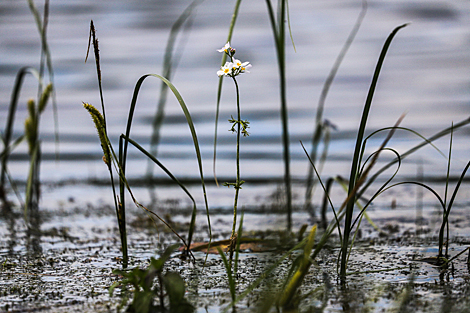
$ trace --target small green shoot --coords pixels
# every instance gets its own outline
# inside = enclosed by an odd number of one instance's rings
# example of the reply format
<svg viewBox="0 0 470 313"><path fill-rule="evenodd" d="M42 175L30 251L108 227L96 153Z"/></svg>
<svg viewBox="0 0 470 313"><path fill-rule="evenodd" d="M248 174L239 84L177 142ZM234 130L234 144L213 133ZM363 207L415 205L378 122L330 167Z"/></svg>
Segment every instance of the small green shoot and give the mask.
<svg viewBox="0 0 470 313"><path fill-rule="evenodd" d="M175 272L169 272L163 273L165 263L170 257L172 253L179 245L172 245L166 249L159 259L150 258L150 265L145 269L136 268L129 271L117 270L112 271L114 274L124 276L121 285L125 286L130 285L135 289L133 299L126 312L150 313L153 312L166 312L165 305L165 298L168 297L169 301L169 312L176 313L189 313L194 311L194 307L184 298L185 292L185 283L179 274ZM119 283L115 283L108 289L111 296L115 288L119 286ZM159 305L153 304L157 298Z"/></svg>

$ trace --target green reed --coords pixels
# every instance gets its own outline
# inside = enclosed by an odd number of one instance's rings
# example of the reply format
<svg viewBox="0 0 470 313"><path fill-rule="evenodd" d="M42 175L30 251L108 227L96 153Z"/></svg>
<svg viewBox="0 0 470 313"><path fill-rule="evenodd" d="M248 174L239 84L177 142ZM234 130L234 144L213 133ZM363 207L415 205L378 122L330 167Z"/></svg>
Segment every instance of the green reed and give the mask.
<svg viewBox="0 0 470 313"><path fill-rule="evenodd" d="M51 97L53 100L53 109L56 133L56 143L58 142L57 121L57 109L55 101L55 94L53 86L53 72L50 52L47 42L47 27L49 16L49 1L45 0L43 14L42 18L36 7L33 0L28 0L30 10L35 20L40 37L41 45L41 56L38 71L30 67L24 67L19 70L16 77L11 97L7 119L3 138L4 149L1 154L0 199L4 204L5 208L9 209L10 205L8 201L5 188L7 178L10 178L10 185L15 189L15 185L8 173L7 165L9 157L13 150L17 146L25 139L28 145L28 153L30 160L30 167L28 173L26 185L24 208L24 212L25 220L29 226L29 213L37 213L40 196L40 176L39 172L41 155L39 134L40 122L40 116L44 111ZM24 124L24 134L16 139L12 142L12 137L14 125L15 115L18 105L18 101L24 80L27 74L31 74L38 80L38 93L37 100L30 99L27 103L27 110L28 114ZM44 72L47 67L49 81L45 87L45 76Z"/></svg>

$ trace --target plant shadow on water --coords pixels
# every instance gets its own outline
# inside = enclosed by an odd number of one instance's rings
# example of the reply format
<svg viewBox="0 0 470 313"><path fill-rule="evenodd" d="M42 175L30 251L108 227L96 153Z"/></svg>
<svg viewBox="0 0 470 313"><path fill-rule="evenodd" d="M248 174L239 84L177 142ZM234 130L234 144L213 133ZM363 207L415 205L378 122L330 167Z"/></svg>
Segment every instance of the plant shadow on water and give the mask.
<svg viewBox="0 0 470 313"><path fill-rule="evenodd" d="M3 138L5 145L2 155L2 178L3 214L0 223L0 287L0 310L8 312L37 311L67 312L71 311L94 312L124 311L129 312L358 312L380 311L395 312L466 312L470 306L469 271L470 256L464 261L470 228L467 204L461 205L454 201L470 164L466 166L459 177L450 177L450 169L453 132L470 123L468 118L427 138L408 128L399 126L402 118L392 127L382 128L365 137L366 124L380 70L391 41L404 24L395 28L385 42L374 73L359 128L349 182L337 176L324 185L318 170L328 160L326 147L323 157L316 156L321 139L326 146L329 140L329 123L322 121L322 112L317 112L312 159L301 143L324 194L321 227L314 225L318 220L310 203L312 183L310 176L304 205L308 210L293 210L287 111L285 34L290 22L288 0L281 0L275 13L270 0L265 1L273 32L279 69L284 175L268 209L269 214L244 207L236 234L238 188L242 185L238 172L235 183L229 183L237 188L233 217L223 211L209 210L199 143L189 109L173 83L165 77L155 74L144 75L137 81L129 111L126 134L121 135L117 156L108 137L98 47L92 22L89 35L93 40L102 112L91 105L84 104L95 123L103 153L103 160L110 173L114 206L75 206L71 198L68 210L39 210L39 162L41 155L38 138L39 118L52 91L52 84L39 89L38 106L32 101L28 102L29 115L24 138L28 139L31 169L26 186L26 200L24 219L6 199L4 176L8 174L6 160L22 136L10 148L10 139ZM147 77L157 77L175 96L189 127L197 158L205 210L197 210L197 204L190 191L155 157L129 136L140 88ZM127 146L129 142L152 163L158 165L189 197L190 205L181 207L182 214L177 213L174 203L153 202L151 211L136 200L126 175ZM392 183L405 158L426 146L434 146L433 141L451 134L447 172L443 179L445 190L442 200L433 184L417 181ZM396 191L399 197L409 194L406 184L415 184L429 191L435 198L428 199L418 218L410 218L409 207L402 208L380 202L388 201L387 194ZM403 152L389 147L388 142L397 130L420 138L422 142ZM238 82L234 79L237 96L238 118L229 120L237 133L237 173L238 167L238 139L249 123L240 119ZM367 156L366 143L371 142L382 132L389 132L378 149ZM246 69L233 58L220 69L239 73ZM352 42L365 13L365 2L363 8L339 60ZM174 27L179 30L199 1L193 1ZM241 1L236 2L228 38L230 42ZM43 52L48 55L45 40L46 17L41 28ZM127 191L136 207L126 207L124 195ZM457 184L448 203L447 192L451 182ZM334 193L332 183L345 187L345 192ZM327 91L334 78L333 73L324 85ZM377 159L387 153L393 155L381 163ZM195 223L206 216L207 224ZM115 182L120 186L119 197L115 189ZM336 205L336 196L344 201ZM222 86L219 79L219 100ZM212 229L211 219L217 221ZM391 177L378 179L386 174ZM364 216L368 223L361 223Z"/></svg>

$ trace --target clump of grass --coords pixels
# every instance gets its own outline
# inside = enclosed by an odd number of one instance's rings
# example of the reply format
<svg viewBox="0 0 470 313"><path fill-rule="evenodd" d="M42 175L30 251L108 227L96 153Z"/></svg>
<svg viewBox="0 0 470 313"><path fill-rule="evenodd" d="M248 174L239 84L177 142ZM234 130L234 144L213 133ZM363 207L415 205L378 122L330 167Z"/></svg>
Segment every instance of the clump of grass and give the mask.
<svg viewBox="0 0 470 313"><path fill-rule="evenodd" d="M377 64L364 108L356 141L355 150L352 163L349 181L348 196L348 201L346 207L346 212L344 228L344 234L341 251L341 259L340 276L344 279L346 275L347 253L349 242L349 238L351 230L352 217L354 208L354 204L356 197L356 193L358 189L367 176L367 172L362 173L362 176L359 176L360 172L359 170L360 166L361 152L362 143L369 112L372 104L373 97L380 72L383 63L388 49L393 38L399 30L408 25L403 23L403 25L396 27L388 37L384 45Z"/></svg>
<svg viewBox="0 0 470 313"><path fill-rule="evenodd" d="M453 134L454 124L450 128L450 141L447 168L445 189L443 198L432 188L422 182L412 181L399 182L383 190L384 191L393 187L404 184L413 184L421 187L432 193L437 199L442 210L442 221L439 229L438 244L438 253L436 257L424 259L421 260L435 265L442 266L446 266L449 262L462 254L463 252L460 253L449 260L448 245L450 238L449 219L450 213L463 180L470 166L470 160L466 165L462 171L451 196L449 202L447 202L448 196L449 180L451 163L452 147Z"/></svg>

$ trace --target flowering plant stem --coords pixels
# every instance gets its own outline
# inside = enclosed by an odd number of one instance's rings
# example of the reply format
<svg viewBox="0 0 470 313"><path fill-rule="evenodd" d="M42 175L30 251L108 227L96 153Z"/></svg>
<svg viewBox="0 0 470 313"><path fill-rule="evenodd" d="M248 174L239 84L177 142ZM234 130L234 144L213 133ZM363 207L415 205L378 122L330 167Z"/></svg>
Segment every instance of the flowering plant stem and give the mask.
<svg viewBox="0 0 470 313"><path fill-rule="evenodd" d="M237 132L236 155L236 165L237 171L235 187L234 211L234 216L232 230L231 238L235 237L236 224L237 218L237 211L239 191L241 187L242 182L240 180L240 162L239 158L240 154L240 143L241 121L241 116L239 98L239 90L237 81L235 77L232 77L235 85L236 90L237 104ZM230 262L232 259L230 257Z"/></svg>
<svg viewBox="0 0 470 313"><path fill-rule="evenodd" d="M237 119L233 119L233 115L229 121L232 125L230 131L237 133L236 152L236 165L237 171L235 183L224 183L224 185L229 187L232 186L235 188L234 211L234 217L229 249L230 256L229 261L231 267L233 256L233 252L235 248L237 240L236 228L237 220L237 214L239 191L244 181L240 179L240 133L244 136L248 136L249 120L242 121L241 119L239 95L239 89L236 77L237 76L243 73L249 73L249 69L253 66L248 62L243 62L234 58L236 51L235 49L231 47L228 41L223 48L216 50L223 53L230 58L230 61L221 66L217 73L219 77L224 76L232 78L235 84L237 101Z"/></svg>

